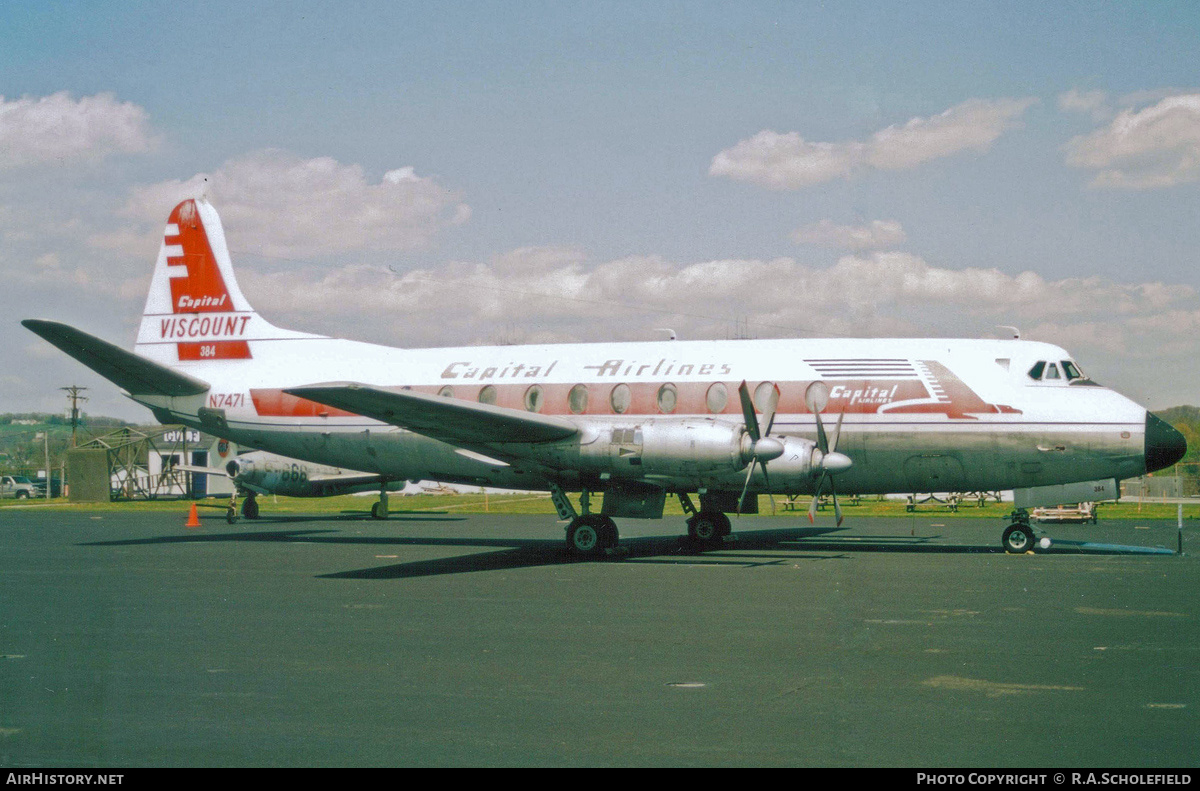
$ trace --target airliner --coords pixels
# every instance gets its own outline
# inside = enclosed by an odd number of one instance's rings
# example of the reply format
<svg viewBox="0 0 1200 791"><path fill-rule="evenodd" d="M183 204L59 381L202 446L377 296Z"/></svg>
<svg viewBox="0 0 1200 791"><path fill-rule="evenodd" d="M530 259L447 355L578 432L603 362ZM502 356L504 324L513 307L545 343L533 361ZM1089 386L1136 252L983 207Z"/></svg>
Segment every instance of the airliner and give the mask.
<svg viewBox="0 0 1200 791"><path fill-rule="evenodd" d="M1011 553L1034 550L1029 508L1117 498L1119 481L1171 466L1187 452L1184 437L1137 403L1088 378L1069 353L1052 344L1016 339L811 339L663 341L412 349L396 348L278 328L254 311L237 284L219 216L206 199L188 199L170 211L133 352L61 322L29 318L23 325L115 384L162 422L198 428L247 446L311 462L362 471L387 481L422 480L549 492L565 531L568 551L587 557L610 553L618 546L617 518L662 518L667 496L678 497L687 518L687 537L702 548L721 545L733 532L729 514L755 513L759 495L812 496L809 519L814 519L819 496L831 495L837 524L844 519L836 495L1013 490L1014 508L1000 542ZM387 486L381 486L375 516L387 517Z"/></svg>

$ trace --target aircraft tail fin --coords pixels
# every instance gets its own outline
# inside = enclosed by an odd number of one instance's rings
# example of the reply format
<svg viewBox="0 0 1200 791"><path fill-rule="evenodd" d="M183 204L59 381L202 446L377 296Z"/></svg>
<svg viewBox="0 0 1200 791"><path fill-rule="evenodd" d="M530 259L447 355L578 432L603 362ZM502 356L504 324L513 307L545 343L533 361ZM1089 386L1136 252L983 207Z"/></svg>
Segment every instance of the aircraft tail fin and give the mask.
<svg viewBox="0 0 1200 791"><path fill-rule="evenodd" d="M254 357L252 341L323 337L279 329L263 319L250 305L237 283L220 219L212 205L202 198L185 200L175 207L168 218L145 306L135 349L138 353L168 365L250 359Z"/></svg>

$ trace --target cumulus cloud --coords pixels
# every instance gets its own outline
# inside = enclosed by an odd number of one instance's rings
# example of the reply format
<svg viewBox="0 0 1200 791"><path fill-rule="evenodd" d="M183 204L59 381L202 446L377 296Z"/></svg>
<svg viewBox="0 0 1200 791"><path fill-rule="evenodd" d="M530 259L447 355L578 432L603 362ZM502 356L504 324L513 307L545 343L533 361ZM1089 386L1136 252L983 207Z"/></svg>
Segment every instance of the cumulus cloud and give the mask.
<svg viewBox="0 0 1200 791"><path fill-rule="evenodd" d="M268 257L314 257L363 250L404 251L429 247L442 229L467 222L471 209L451 190L426 177L417 176L412 166L387 171L378 182L370 182L359 165L341 163L330 157L305 159L280 150L265 150L227 161L214 172L198 174L185 181L173 180L135 188L122 214L157 234L174 204L186 198L207 195L221 215L231 247L252 250ZM132 242L128 228L93 238L97 247L111 247Z"/></svg>
<svg viewBox="0 0 1200 791"><path fill-rule="evenodd" d="M912 119L904 124L891 126L877 132L866 141L810 142L793 132L783 134L765 130L717 154L710 166L710 175L727 177L778 190L791 190L846 177L861 171L906 169L967 150L986 151L1001 134L1017 125L1025 111L1036 99L1005 99L992 100L970 99L935 116Z"/></svg>
<svg viewBox="0 0 1200 791"><path fill-rule="evenodd" d="M1089 114L1097 121L1106 119L1111 114L1107 94L1102 90L1082 91L1072 89L1059 95L1057 101L1058 109L1064 112L1084 113Z"/></svg>
<svg viewBox="0 0 1200 791"><path fill-rule="evenodd" d="M893 220L876 220L864 225L838 225L827 219L799 228L791 234L791 239L800 244L810 244L828 247L858 251L890 247L905 242L906 236L901 224Z"/></svg>
<svg viewBox="0 0 1200 791"><path fill-rule="evenodd" d="M8 102L0 95L0 170L64 161L98 160L113 154L146 152L157 144L148 127L148 115L144 109L130 102L120 102L109 92L74 100L66 90L40 98L25 97Z"/></svg>
<svg viewBox="0 0 1200 791"><path fill-rule="evenodd" d="M411 347L507 342L527 343L650 339L663 337L657 328L671 326L685 339L721 338L748 334L755 337L869 337L884 336L1005 337L997 325L1017 325L1025 338L1062 344L1083 360L1134 360L1200 352L1200 331L1180 333L1180 328L1200 328L1200 300L1190 287L1159 283L1119 283L1100 277L1049 280L1033 272L1007 273L994 269L937 267L915 255L896 251L843 256L831 266L810 266L791 258L714 260L682 264L657 256L639 256L594 263L572 248L523 248L480 262L464 262L394 274L383 267L361 266L334 271L248 272L242 279L243 290L260 311L282 326Z"/></svg>
<svg viewBox="0 0 1200 791"><path fill-rule="evenodd" d="M1149 189L1167 187L1200 180L1200 94L1187 94L1167 97L1144 109L1122 111L1108 125L1089 134L1073 138L1066 146L1066 162L1071 166L1097 171L1089 185L1099 188Z"/></svg>

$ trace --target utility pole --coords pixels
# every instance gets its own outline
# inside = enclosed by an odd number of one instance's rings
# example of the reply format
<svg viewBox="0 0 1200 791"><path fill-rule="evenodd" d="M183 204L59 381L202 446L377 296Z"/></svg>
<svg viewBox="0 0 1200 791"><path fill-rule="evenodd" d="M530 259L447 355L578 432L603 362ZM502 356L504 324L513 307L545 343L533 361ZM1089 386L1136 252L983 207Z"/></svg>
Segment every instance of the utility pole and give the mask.
<svg viewBox="0 0 1200 791"><path fill-rule="evenodd" d="M76 433L79 420L79 410L78 406L79 402L89 400L85 397L81 397L80 393L89 388L72 385L74 386L58 388L68 393L68 398L71 402L71 447L76 447Z"/></svg>

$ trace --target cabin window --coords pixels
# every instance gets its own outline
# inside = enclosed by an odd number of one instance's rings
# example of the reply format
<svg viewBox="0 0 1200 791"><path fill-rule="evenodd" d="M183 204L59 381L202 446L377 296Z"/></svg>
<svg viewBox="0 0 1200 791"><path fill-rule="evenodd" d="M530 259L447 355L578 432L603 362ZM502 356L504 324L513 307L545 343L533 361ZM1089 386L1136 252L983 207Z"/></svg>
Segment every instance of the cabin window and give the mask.
<svg viewBox="0 0 1200 791"><path fill-rule="evenodd" d="M478 397L478 401L483 404L487 404L492 405L496 404L497 396L496 388L492 385L488 385L481 388Z"/></svg>
<svg viewBox="0 0 1200 791"><path fill-rule="evenodd" d="M706 395L706 404L709 412L714 413L719 413L724 411L728 402L728 395L726 387L723 383L717 382L710 386Z"/></svg>
<svg viewBox="0 0 1200 791"><path fill-rule="evenodd" d="M1011 360L1008 358L996 358L995 360L996 364L1003 368L1005 371L1009 370Z"/></svg>
<svg viewBox="0 0 1200 791"><path fill-rule="evenodd" d="M524 398L524 404L527 411L534 412L540 412L543 406L544 400L543 391L541 385L533 385L526 390Z"/></svg>
<svg viewBox="0 0 1200 791"><path fill-rule="evenodd" d="M610 402L613 412L620 414L624 413L631 407L632 395L630 389L627 385L622 383L615 386L612 390L610 396Z"/></svg>
<svg viewBox="0 0 1200 791"><path fill-rule="evenodd" d="M587 387L581 384L577 384L569 391L568 398L568 406L570 411L574 414L581 414L586 411L588 404L588 397L589 395Z"/></svg>
<svg viewBox="0 0 1200 791"><path fill-rule="evenodd" d="M658 390L657 401L659 410L664 413L670 413L675 410L677 403L677 392L674 385L669 383L664 385Z"/></svg>
<svg viewBox="0 0 1200 791"><path fill-rule="evenodd" d="M755 388L754 401L755 405L759 411L765 413L769 404L769 400L775 387L774 383L770 382L763 382Z"/></svg>
<svg viewBox="0 0 1200 791"><path fill-rule="evenodd" d="M1061 378L1057 364L1053 363L1049 363L1045 376L1045 380L1057 380Z"/></svg>
<svg viewBox="0 0 1200 791"><path fill-rule="evenodd" d="M1045 361L1039 361L1029 370L1028 374L1030 378L1036 381L1041 379L1046 365Z"/></svg>
<svg viewBox="0 0 1200 791"><path fill-rule="evenodd" d="M453 388L447 385L443 387L438 391L438 395L443 397L452 398L454 394Z"/></svg>

